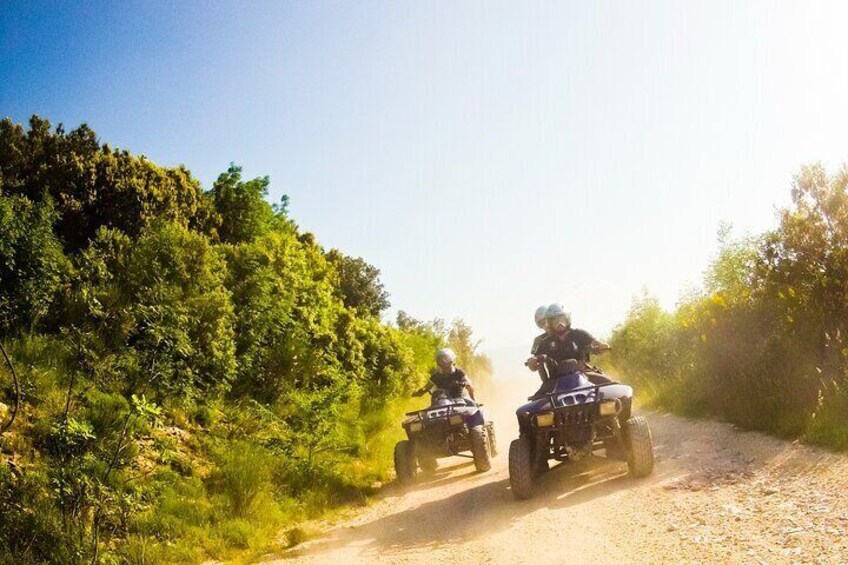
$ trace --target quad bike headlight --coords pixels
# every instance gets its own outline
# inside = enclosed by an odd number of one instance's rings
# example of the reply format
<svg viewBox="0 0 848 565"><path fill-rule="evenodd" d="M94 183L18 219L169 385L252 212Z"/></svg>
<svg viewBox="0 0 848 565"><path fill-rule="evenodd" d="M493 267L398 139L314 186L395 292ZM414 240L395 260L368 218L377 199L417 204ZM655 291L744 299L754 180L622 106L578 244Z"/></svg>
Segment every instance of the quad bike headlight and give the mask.
<svg viewBox="0 0 848 565"><path fill-rule="evenodd" d="M537 426L542 427L549 427L554 425L554 413L552 412L539 413L541 414L536 415L536 422Z"/></svg>
<svg viewBox="0 0 848 565"><path fill-rule="evenodd" d="M464 420L462 415L458 414L454 414L449 417L449 423L452 425L458 425L462 424Z"/></svg>
<svg viewBox="0 0 848 565"><path fill-rule="evenodd" d="M602 401L599 407L599 414L602 416L613 416L619 413L621 409L621 401L618 399L611 399Z"/></svg>
<svg viewBox="0 0 848 565"><path fill-rule="evenodd" d="M419 422L413 422L409 425L409 429L411 433L420 432L423 428L423 424Z"/></svg>

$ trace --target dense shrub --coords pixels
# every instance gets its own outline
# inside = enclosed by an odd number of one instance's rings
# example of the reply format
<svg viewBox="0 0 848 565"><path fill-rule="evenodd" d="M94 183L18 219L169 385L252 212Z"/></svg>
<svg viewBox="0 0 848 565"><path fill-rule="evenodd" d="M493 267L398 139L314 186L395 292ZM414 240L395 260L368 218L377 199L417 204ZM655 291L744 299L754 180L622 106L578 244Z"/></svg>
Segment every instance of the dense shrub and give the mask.
<svg viewBox="0 0 848 565"><path fill-rule="evenodd" d="M58 295L69 276L70 264L62 252L61 246L53 233L53 225L58 216L50 199L35 203L22 196L4 196L3 177L0 175L0 283L0 334L22 329L33 330L39 327L54 306Z"/></svg>
<svg viewBox="0 0 848 565"><path fill-rule="evenodd" d="M688 414L716 416L743 426L789 436L802 436L811 441L838 448L848 447L844 423L848 394L848 229L848 172L844 168L829 177L820 165L805 167L795 179L792 191L793 206L781 212L779 227L761 236L730 240L726 229L721 230L721 251L707 272L703 289L684 298L675 312L666 312L649 296L638 301L612 337L611 363L646 391L651 402Z"/></svg>

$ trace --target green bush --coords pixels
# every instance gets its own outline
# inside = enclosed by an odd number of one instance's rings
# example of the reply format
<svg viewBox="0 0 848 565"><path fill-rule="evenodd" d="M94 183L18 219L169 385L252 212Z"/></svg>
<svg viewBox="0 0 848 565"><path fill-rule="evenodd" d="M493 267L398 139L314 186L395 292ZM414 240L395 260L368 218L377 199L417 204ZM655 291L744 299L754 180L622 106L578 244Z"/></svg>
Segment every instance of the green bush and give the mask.
<svg viewBox="0 0 848 565"><path fill-rule="evenodd" d="M227 507L234 517L243 517L248 515L260 496L264 494L271 477L271 462L268 453L260 447L245 441L239 441L226 444L217 456L217 471L213 478L213 483L216 491L224 496L227 501Z"/></svg>
<svg viewBox="0 0 848 565"><path fill-rule="evenodd" d="M58 217L50 198L34 203L24 196L4 196L3 179L0 175L0 279L3 283L0 287L0 335L18 330L32 330L43 324L55 306L58 297L70 274L70 263L62 252L61 245L53 233L53 225Z"/></svg>
<svg viewBox="0 0 848 565"><path fill-rule="evenodd" d="M67 530L63 527L60 513L50 499L43 495L49 490L49 480L44 469L33 470L28 472L14 471L11 467L4 465L0 467L0 548L0 563L34 564L39 563L74 563L82 552L75 537L67 535Z"/></svg>
<svg viewBox="0 0 848 565"><path fill-rule="evenodd" d="M250 545L251 540L255 535L255 530L251 523L246 520L237 518L226 521L220 524L219 528L220 534L228 546L241 549L247 549Z"/></svg>
<svg viewBox="0 0 848 565"><path fill-rule="evenodd" d="M825 386L821 392L816 410L808 421L805 437L812 442L830 446L836 449L843 450L848 449L848 426L846 426L846 415L848 415L848 386L834 382L829 386Z"/></svg>

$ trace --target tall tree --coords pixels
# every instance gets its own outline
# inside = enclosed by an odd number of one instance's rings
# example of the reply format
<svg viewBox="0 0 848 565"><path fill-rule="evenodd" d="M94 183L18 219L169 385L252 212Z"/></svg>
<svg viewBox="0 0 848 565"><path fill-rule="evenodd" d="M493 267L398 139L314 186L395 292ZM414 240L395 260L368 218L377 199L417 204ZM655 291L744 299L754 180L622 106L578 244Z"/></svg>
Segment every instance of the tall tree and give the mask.
<svg viewBox="0 0 848 565"><path fill-rule="evenodd" d="M328 254L328 258L336 267L339 277L339 288L345 307L374 316L378 316L390 306L389 295L380 279L380 270L368 263L364 259L349 257L337 250L331 250Z"/></svg>
<svg viewBox="0 0 848 565"><path fill-rule="evenodd" d="M266 200L270 181L268 176L242 181L242 168L232 163L227 171L219 176L210 192L215 209L221 218L221 224L218 231L221 241L228 243L236 243L249 242L268 231L275 215L274 209Z"/></svg>

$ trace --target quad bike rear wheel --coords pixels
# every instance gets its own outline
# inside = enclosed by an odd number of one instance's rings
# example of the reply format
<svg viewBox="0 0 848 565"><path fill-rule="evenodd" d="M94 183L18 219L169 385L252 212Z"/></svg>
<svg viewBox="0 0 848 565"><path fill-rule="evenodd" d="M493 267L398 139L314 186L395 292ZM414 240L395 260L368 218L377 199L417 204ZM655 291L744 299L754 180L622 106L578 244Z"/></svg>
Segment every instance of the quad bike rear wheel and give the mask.
<svg viewBox="0 0 848 565"><path fill-rule="evenodd" d="M531 441L528 436L521 434L518 439L513 440L510 445L509 452L509 476L512 493L515 498L521 500L529 498L532 494L533 480L533 461Z"/></svg>
<svg viewBox="0 0 848 565"><path fill-rule="evenodd" d="M486 422L486 428L489 448L490 456L495 457L498 455L496 437L493 422Z"/></svg>
<svg viewBox="0 0 848 565"><path fill-rule="evenodd" d="M477 472L484 472L490 470L491 465L488 440L485 427L483 426L474 426L469 431L469 435L473 457Z"/></svg>
<svg viewBox="0 0 848 565"><path fill-rule="evenodd" d="M627 452L627 461L631 476L639 478L650 475L654 465L654 459L652 439L647 420L643 417L637 416L626 420L623 430Z"/></svg>
<svg viewBox="0 0 848 565"><path fill-rule="evenodd" d="M397 443L394 450L394 463L398 481L402 484L409 484L415 478L417 471L417 467L414 453L413 446L409 440L402 440Z"/></svg>

